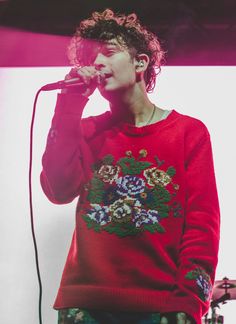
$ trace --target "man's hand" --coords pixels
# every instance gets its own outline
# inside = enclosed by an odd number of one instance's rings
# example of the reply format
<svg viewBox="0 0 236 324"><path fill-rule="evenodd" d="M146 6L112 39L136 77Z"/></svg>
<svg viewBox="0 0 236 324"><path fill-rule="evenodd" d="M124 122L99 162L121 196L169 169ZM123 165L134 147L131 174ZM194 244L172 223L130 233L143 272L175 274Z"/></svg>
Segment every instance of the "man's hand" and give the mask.
<svg viewBox="0 0 236 324"><path fill-rule="evenodd" d="M76 87L76 85L71 86L66 88L61 91L63 93L72 93L70 92L77 93L79 92L83 95L87 97L88 97L93 93L97 86L97 81L99 76L99 72L96 70L94 66L83 66L85 67L77 68L72 68L69 73L65 76L65 80L67 80L75 78L79 78L85 85L84 89L82 90L82 94L81 91L81 87Z"/></svg>
<svg viewBox="0 0 236 324"><path fill-rule="evenodd" d="M182 312L177 312L179 313L171 313L163 314L163 317L162 315L160 324L193 324L196 322L190 318L187 314Z"/></svg>

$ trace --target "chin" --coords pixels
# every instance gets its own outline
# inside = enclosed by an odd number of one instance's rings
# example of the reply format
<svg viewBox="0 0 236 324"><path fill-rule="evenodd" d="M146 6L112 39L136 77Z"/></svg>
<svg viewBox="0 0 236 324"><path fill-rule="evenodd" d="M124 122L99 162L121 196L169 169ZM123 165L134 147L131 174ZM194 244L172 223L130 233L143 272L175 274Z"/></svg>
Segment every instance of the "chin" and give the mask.
<svg viewBox="0 0 236 324"><path fill-rule="evenodd" d="M105 86L101 88L98 88L99 91L102 96L107 99L110 98L117 96L118 93L119 95L122 91L122 89L120 88L109 86Z"/></svg>

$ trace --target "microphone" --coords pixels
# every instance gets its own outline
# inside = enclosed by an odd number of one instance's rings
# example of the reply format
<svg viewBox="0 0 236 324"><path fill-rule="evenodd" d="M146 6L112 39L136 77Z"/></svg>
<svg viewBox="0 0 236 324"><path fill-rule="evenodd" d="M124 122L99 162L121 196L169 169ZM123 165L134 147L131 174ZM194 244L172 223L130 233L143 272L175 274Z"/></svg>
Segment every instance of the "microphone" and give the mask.
<svg viewBox="0 0 236 324"><path fill-rule="evenodd" d="M105 79L105 75L103 73L99 72L97 75L90 78L90 82L88 84L84 82L84 81L81 76L80 78L78 75L78 77L65 80L63 80L52 83L47 84L42 87L41 90L46 91L54 90L59 89L63 89L71 87L75 87L83 89L91 85L91 83L95 81L95 82L97 85L101 84L104 79Z"/></svg>

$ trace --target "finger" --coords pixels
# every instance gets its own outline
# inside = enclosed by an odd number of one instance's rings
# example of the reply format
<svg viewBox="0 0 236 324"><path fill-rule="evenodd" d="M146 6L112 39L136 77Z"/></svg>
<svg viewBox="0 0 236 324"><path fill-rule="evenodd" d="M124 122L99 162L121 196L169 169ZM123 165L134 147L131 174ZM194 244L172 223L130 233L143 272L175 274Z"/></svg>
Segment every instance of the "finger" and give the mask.
<svg viewBox="0 0 236 324"><path fill-rule="evenodd" d="M84 67L79 69L75 67L71 69L69 73L65 76L65 80L68 80L74 78L80 78L85 84L89 84L93 78L97 73L97 72L94 67L92 68L88 67Z"/></svg>
<svg viewBox="0 0 236 324"><path fill-rule="evenodd" d="M92 66L85 66L77 71L77 75L79 75L83 80L86 84L90 84L91 82L95 81L98 75L98 71Z"/></svg>
<svg viewBox="0 0 236 324"><path fill-rule="evenodd" d="M84 67L77 69L73 72L77 73L78 75L85 76L92 76L97 74L97 71L94 66L84 66Z"/></svg>
<svg viewBox="0 0 236 324"><path fill-rule="evenodd" d="M69 73L65 75L64 79L67 80L78 77L77 70L76 68L72 68L69 72Z"/></svg>
<svg viewBox="0 0 236 324"><path fill-rule="evenodd" d="M161 324L168 324L168 319L166 317L162 317L160 323Z"/></svg>

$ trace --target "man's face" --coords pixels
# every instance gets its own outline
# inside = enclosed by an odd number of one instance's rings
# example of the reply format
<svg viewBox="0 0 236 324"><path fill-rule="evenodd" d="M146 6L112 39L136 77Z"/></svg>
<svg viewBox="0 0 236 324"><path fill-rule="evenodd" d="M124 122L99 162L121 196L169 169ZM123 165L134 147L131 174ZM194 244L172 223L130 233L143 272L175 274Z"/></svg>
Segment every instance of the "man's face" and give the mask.
<svg viewBox="0 0 236 324"><path fill-rule="evenodd" d="M115 91L121 91L127 89L131 87L135 84L136 78L135 64L135 60L128 50L128 48L123 45L119 44L117 40L114 39L106 42L101 42L94 45L92 52L90 52L91 65L94 65L98 71L100 71L104 76L103 81L99 84L98 88L102 95L106 96L106 94Z"/></svg>

